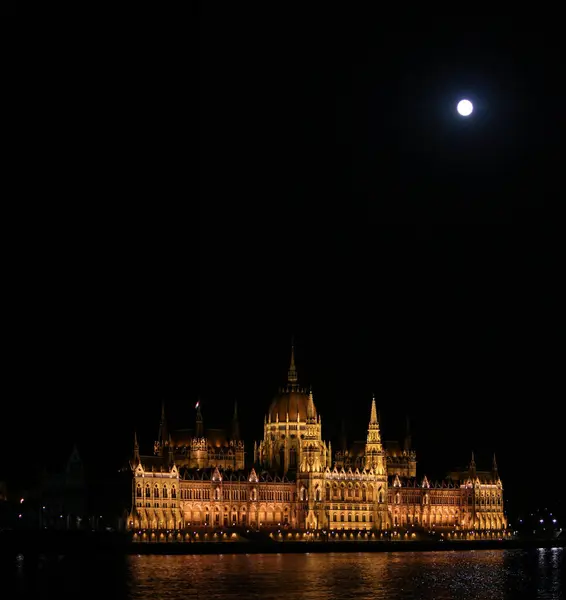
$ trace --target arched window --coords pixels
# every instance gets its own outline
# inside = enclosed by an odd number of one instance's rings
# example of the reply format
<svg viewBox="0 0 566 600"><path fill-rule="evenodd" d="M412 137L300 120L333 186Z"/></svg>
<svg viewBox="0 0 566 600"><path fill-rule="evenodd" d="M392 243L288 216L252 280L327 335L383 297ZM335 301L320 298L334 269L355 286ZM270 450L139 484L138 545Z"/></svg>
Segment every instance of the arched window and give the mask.
<svg viewBox="0 0 566 600"><path fill-rule="evenodd" d="M150 487L148 483L146 486L146 498L149 498L150 496Z"/></svg>
<svg viewBox="0 0 566 600"><path fill-rule="evenodd" d="M365 485L362 488L362 501L364 501L364 503L367 499L367 491Z"/></svg>
<svg viewBox="0 0 566 600"><path fill-rule="evenodd" d="M343 522L344 522L344 516L343 512L340 516L340 521Z"/></svg>
<svg viewBox="0 0 566 600"><path fill-rule="evenodd" d="M326 501L330 501L331 497L331 490L330 485L327 484L325 490L326 490L325 495L325 499Z"/></svg>
<svg viewBox="0 0 566 600"><path fill-rule="evenodd" d="M154 498L159 498L159 490L157 484L156 484L154 488Z"/></svg>
<svg viewBox="0 0 566 600"><path fill-rule="evenodd" d="M333 515L333 521L336 522L337 520L337 516L335 512Z"/></svg>
<svg viewBox="0 0 566 600"><path fill-rule="evenodd" d="M176 490L175 486L172 486L172 489L171 496L174 500L175 499L177 498L176 491Z"/></svg>
<svg viewBox="0 0 566 600"><path fill-rule="evenodd" d="M165 487L164 485L163 490L163 498L166 499L168 497L166 485Z"/></svg>
<svg viewBox="0 0 566 600"><path fill-rule="evenodd" d="M136 496L141 498L142 496L142 491L141 486L139 483L137 486Z"/></svg>
<svg viewBox="0 0 566 600"><path fill-rule="evenodd" d="M295 448L291 448L289 454L289 463L291 468L296 467L296 452Z"/></svg>

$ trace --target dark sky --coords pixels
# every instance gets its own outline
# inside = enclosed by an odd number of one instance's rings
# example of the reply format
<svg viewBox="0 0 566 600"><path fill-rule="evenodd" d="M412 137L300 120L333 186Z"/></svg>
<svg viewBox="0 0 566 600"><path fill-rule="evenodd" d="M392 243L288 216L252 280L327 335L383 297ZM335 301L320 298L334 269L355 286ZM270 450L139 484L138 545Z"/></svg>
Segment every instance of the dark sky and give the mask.
<svg viewBox="0 0 566 600"><path fill-rule="evenodd" d="M180 61L149 38L75 63L62 51L43 107L18 136L14 132L7 176L14 192L4 269L6 376L2 469L10 473L16 460L55 464L76 441L93 470L115 468L129 451L134 428L148 451L156 434L162 399L174 424L192 425L195 401L201 397L205 424L225 425L237 399L246 440L259 439L270 398L285 378L293 334L300 380L312 385L326 435L336 440L344 418L350 439L364 438L372 393L376 395L386 439L402 434L405 415L410 415L420 471L442 476L449 468L466 464L473 449L479 465L487 467L495 450L508 493L517 503L554 502L561 462L564 344L563 243L561 221L565 129L559 36L550 29L506 19L408 18L393 23L376 15L303 9L216 7L209 3L194 19L199 47ZM453 109L461 97L472 98L477 110L470 120L458 118Z"/></svg>

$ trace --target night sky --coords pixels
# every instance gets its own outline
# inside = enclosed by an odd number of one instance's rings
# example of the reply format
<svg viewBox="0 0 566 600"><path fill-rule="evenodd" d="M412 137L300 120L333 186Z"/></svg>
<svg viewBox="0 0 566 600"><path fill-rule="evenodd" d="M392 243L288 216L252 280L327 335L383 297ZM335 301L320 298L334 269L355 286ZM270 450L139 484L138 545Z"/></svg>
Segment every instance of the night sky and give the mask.
<svg viewBox="0 0 566 600"><path fill-rule="evenodd" d="M37 116L28 134L33 152L21 144L10 160L19 177L44 174L49 206L17 197L4 278L6 371L1 470L13 477L16 463L57 465L76 442L91 471L117 470L129 453L135 429L146 453L156 436L163 399L172 426L193 426L195 402L200 398L206 427L228 425L236 399L249 452L262 434L263 417L278 386L285 382L293 336L300 382L312 386L325 435L337 447L343 420L350 440L365 438L372 393L381 413L384 439L400 438L408 414L421 473L441 478L450 469L467 465L473 449L479 468L488 468L495 451L511 508L556 504L561 477L564 386L564 246L560 215L563 198L564 83L560 77L560 38L551 31L503 19L477 22L453 18L405 19L393 26L373 15L316 10L221 8L208 3L195 21L200 34L198 54L183 61L156 60L148 49L109 60L108 76L88 63L78 80L96 84L97 95L77 92L72 109L54 101L60 153L53 157L40 127L54 138L54 129ZM455 104L463 96L473 100L477 110L468 121L455 115ZM69 88L64 65L60 74L61 94Z"/></svg>

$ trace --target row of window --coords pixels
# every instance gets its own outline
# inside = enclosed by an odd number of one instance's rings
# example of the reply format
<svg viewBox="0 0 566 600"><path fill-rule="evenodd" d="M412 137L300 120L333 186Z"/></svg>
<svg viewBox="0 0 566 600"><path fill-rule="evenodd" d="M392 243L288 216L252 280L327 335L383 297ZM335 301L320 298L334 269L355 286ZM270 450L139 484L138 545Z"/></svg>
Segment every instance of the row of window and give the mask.
<svg viewBox="0 0 566 600"><path fill-rule="evenodd" d="M150 486L148 483L145 488L145 497L148 498L152 497L155 498L168 498L169 492L167 486L163 486L161 493L158 485L156 484L153 489L153 495L151 492ZM137 484L136 495L140 499L142 496L142 488L140 484ZM176 487L173 485L170 493L172 498L177 498L177 494Z"/></svg>
<svg viewBox="0 0 566 600"><path fill-rule="evenodd" d="M352 522L352 513L347 513L346 521L344 513L342 513L338 516L335 512L332 518L333 522ZM354 516L354 522L360 522L360 515L356 514ZM361 518L361 522L366 522L366 515L362 513ZM373 515L369 513L369 523L373 522Z"/></svg>

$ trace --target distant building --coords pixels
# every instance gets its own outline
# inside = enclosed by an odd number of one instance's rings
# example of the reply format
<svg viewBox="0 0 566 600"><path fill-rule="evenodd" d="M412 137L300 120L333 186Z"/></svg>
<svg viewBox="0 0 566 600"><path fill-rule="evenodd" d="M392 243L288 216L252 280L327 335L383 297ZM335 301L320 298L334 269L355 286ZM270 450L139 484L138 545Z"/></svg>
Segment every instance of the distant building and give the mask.
<svg viewBox="0 0 566 600"><path fill-rule="evenodd" d="M61 529L79 529L84 527L88 510L88 498L84 467L76 446L74 446L63 470L52 474L44 473L38 490L39 514L39 523L41 527Z"/></svg>
<svg viewBox="0 0 566 600"><path fill-rule="evenodd" d="M244 444L239 438L238 416L235 409L231 434L217 430L205 430L202 415L197 404L196 428L169 432L163 407L159 432L152 456L141 456L136 436L131 464L133 475L132 509L128 517L129 528L143 531L142 535L179 536L185 529L242 526L254 528L289 528L303 530L325 530L390 531L400 527L406 530L500 531L508 527L503 508L503 488L495 460L490 472L477 471L473 455L468 469L440 482L430 482L426 476L417 479L416 457L408 430L403 444L382 441L375 397L371 402L366 440L332 453L331 442L322 439L322 420L315 407L313 391L300 387L292 349L287 381L271 403L264 421L263 439L254 445L253 465L244 465Z"/></svg>

